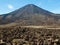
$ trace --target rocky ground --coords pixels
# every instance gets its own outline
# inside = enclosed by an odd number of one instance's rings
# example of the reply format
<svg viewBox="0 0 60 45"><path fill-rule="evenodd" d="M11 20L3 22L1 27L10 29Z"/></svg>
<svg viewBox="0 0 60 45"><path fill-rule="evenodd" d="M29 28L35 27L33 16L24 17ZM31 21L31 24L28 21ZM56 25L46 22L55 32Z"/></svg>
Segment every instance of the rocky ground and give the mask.
<svg viewBox="0 0 60 45"><path fill-rule="evenodd" d="M53 45L54 45L54 42L58 43L57 42L59 43L60 41L60 29L53 29L39 28L29 28L18 26L14 26L16 27L13 26L11 27L6 28L8 27L5 28L0 28L0 40L1 38L4 42L9 43L11 44L9 45L11 45L12 42L12 45L14 44L18 45L16 44L21 45L21 44L24 45L22 44L30 45L28 44L33 45L50 45L48 44Z"/></svg>

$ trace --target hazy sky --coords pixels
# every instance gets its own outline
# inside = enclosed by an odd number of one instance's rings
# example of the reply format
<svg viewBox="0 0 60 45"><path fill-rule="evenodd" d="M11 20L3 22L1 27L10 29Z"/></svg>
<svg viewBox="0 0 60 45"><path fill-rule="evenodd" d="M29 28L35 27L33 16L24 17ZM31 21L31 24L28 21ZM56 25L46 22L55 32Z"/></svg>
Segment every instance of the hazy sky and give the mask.
<svg viewBox="0 0 60 45"><path fill-rule="evenodd" d="M56 13L60 13L60 0L0 0L0 14L3 14L8 13L15 10L20 8L24 6L25 5L30 4L34 4L46 10Z"/></svg>

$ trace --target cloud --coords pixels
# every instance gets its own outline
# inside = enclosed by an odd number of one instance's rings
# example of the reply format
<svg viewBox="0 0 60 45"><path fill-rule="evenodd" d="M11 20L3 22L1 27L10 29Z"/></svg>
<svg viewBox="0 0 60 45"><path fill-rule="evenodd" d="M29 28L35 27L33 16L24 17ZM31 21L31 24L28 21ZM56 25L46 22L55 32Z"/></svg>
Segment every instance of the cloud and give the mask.
<svg viewBox="0 0 60 45"><path fill-rule="evenodd" d="M13 9L13 5L9 4L8 3L8 8L11 9Z"/></svg>

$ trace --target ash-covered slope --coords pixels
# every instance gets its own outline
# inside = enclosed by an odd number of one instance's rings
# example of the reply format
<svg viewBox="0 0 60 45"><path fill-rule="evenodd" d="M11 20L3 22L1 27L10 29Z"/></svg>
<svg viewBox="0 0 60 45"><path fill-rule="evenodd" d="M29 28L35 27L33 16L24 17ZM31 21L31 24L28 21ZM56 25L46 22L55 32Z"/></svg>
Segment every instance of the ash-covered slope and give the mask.
<svg viewBox="0 0 60 45"><path fill-rule="evenodd" d="M11 23L15 22L20 24L21 25L48 25L57 24L57 22L58 18L55 17L58 17L53 15L56 15L52 13L37 6L32 4L29 4L19 9L7 14L4 14L2 18L0 20L0 24L4 24Z"/></svg>

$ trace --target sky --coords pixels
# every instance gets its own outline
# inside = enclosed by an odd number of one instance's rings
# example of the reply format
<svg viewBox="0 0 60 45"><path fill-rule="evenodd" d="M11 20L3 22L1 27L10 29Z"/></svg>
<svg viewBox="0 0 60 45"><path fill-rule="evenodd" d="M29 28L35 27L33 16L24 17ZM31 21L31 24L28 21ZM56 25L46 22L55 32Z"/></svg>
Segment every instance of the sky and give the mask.
<svg viewBox="0 0 60 45"><path fill-rule="evenodd" d="M59 13L60 15L60 0L0 0L0 14L5 14L11 12L24 6L28 4L33 4L38 6L44 9L54 13Z"/></svg>

